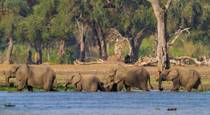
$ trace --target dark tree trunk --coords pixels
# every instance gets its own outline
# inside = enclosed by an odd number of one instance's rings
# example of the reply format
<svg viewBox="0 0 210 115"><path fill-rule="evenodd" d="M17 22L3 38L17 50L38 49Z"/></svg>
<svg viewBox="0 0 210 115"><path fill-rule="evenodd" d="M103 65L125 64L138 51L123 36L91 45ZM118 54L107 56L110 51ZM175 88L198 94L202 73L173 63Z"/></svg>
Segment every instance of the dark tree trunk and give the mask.
<svg viewBox="0 0 210 115"><path fill-rule="evenodd" d="M34 63L32 59L32 53L30 48L28 51L26 63L29 64L33 64Z"/></svg>
<svg viewBox="0 0 210 115"><path fill-rule="evenodd" d="M38 64L42 64L42 49L40 41L38 40L39 41L35 41L35 45L36 57L35 55L36 59L36 62L34 63Z"/></svg>
<svg viewBox="0 0 210 115"><path fill-rule="evenodd" d="M103 60L107 60L107 55L108 57L107 53L106 44L102 29L101 28L97 22L95 21L94 20L93 24L95 31L98 41L99 49L100 58L105 59Z"/></svg>
<svg viewBox="0 0 210 115"><path fill-rule="evenodd" d="M86 58L85 53L85 36L82 35L80 39L80 61L84 62L85 60L85 56Z"/></svg>
<svg viewBox="0 0 210 115"><path fill-rule="evenodd" d="M138 60L139 50L139 46L138 48L134 46L131 46L132 50L131 51L131 62L136 62Z"/></svg>
<svg viewBox="0 0 210 115"><path fill-rule="evenodd" d="M6 59L4 63L7 64L11 64L12 62L11 55L12 57L13 45L13 38L11 33L8 38L9 42L8 43L8 47L6 57Z"/></svg>
<svg viewBox="0 0 210 115"><path fill-rule="evenodd" d="M139 57L138 58L139 52L139 50L141 46L142 42L145 37L146 36L150 34L152 32L147 30L150 30L145 28L143 29L139 32L136 34L135 38L134 38L130 40L131 50L131 55L130 53L132 62L136 62L137 61Z"/></svg>

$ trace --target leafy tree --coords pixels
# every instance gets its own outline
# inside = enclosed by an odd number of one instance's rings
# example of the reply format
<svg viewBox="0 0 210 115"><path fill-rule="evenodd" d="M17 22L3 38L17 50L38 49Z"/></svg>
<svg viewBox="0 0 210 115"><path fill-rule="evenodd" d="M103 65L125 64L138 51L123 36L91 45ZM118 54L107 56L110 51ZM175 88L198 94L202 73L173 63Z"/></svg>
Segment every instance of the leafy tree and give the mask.
<svg viewBox="0 0 210 115"><path fill-rule="evenodd" d="M11 63L12 61L11 57L13 49L13 42L15 31L16 31L17 23L20 21L21 17L26 15L28 10L27 4L25 0L1 0L0 2L1 6L0 19L0 26L2 26L4 33L4 34L8 40L8 46L7 50L6 59L4 62L5 63Z"/></svg>
<svg viewBox="0 0 210 115"><path fill-rule="evenodd" d="M25 42L26 42L31 45L30 46L34 47L36 52L35 56L36 58L35 63L37 64L41 64L42 62L42 49L44 46L44 44L43 43L50 40L49 27L50 18L53 16L55 7L56 0L39 0L37 5L34 6L32 10L32 14L23 19L23 21L19 23L19 28L22 29L21 32L25 37L23 37Z"/></svg>

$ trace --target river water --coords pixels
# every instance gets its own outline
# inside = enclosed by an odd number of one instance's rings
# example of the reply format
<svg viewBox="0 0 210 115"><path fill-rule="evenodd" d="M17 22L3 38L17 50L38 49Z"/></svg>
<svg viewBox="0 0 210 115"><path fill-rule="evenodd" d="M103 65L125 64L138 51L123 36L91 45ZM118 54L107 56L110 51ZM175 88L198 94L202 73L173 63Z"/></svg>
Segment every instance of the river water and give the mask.
<svg viewBox="0 0 210 115"><path fill-rule="evenodd" d="M184 92L161 92L153 91L151 92L132 92L106 93L100 92L94 93L60 92L32 92L34 93L26 92L0 92L0 115L210 115L210 92L205 92L201 93L195 92L190 93ZM167 110L172 108L172 111Z"/></svg>

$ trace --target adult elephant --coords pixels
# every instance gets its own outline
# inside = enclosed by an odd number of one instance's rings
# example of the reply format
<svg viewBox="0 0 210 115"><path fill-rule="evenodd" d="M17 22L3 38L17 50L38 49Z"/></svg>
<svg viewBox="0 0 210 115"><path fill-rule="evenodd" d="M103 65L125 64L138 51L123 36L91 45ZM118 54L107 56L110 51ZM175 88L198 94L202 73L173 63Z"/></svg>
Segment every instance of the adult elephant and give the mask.
<svg viewBox="0 0 210 115"><path fill-rule="evenodd" d="M83 76L79 73L72 75L69 80L67 80L64 86L65 88L65 92L68 88L69 83L70 84L74 86L76 91L94 92L99 91L97 90L102 91L104 91L103 85L97 77L93 76L85 76L85 77Z"/></svg>
<svg viewBox="0 0 210 115"><path fill-rule="evenodd" d="M7 86L11 86L12 84L12 82L11 84L9 80L12 78L15 78L15 75L17 70L19 66L16 65L12 67L7 71L4 71L3 74L5 77L5 83Z"/></svg>
<svg viewBox="0 0 210 115"><path fill-rule="evenodd" d="M111 77L111 73L108 77L109 80L111 85L110 87L113 90L121 91L123 88L124 86L126 89L126 91L130 91L131 89L131 87L135 87L141 89L139 90L149 91L148 86L148 82L152 90L153 88L150 82L150 75L148 71L145 68L137 66L126 66L120 65L112 71L112 75Z"/></svg>
<svg viewBox="0 0 210 115"><path fill-rule="evenodd" d="M26 85L28 89L28 91L33 91L33 89L34 87L39 88L41 88L47 91L54 91L53 86L54 83L56 79L56 75L54 71L48 66L44 65L34 66L30 66L25 64L17 67L17 69L15 73L17 84L17 89L18 91L22 91Z"/></svg>
<svg viewBox="0 0 210 115"><path fill-rule="evenodd" d="M172 81L173 83L173 89L172 87L171 91L178 91L181 85L182 86L186 89L186 90L190 92L193 89L198 89L199 85L201 85L201 79L200 74L196 71L191 69L177 68L170 68L172 69L164 70L160 73L159 80L159 90L163 91L162 85L162 81Z"/></svg>

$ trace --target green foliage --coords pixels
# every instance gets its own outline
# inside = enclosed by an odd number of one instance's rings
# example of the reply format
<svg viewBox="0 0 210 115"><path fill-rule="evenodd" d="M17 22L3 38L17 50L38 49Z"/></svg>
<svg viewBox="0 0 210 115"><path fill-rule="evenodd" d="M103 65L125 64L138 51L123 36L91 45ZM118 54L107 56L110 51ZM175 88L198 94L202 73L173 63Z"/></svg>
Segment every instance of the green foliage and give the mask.
<svg viewBox="0 0 210 115"><path fill-rule="evenodd" d="M99 49L96 47L97 42L94 37L96 36L93 30L93 22L97 22L97 23L105 34L107 29L116 28L124 36L130 39L134 39L137 35L137 33L146 28L152 31L156 28L156 22L153 11L150 4L147 0L112 0L111 3L114 7L110 8L103 7L108 4L106 0L37 0L33 5L29 5L28 0L0 0L0 47L1 55L5 54L7 45L8 47L8 36L12 36L15 44L12 59L17 63L23 63L28 47L28 46L32 47L32 53L35 53L35 42L39 41L40 46L43 50L43 60L52 63L72 63L77 56L78 50L76 47L78 43L70 39L71 38L76 39L76 32L78 28L76 24L76 20L88 24L88 31L85 36L87 36L87 40L95 49ZM184 36L171 47L169 51L171 56L180 56L185 55L197 57L201 55L209 56L210 52L208 51L210 42L210 8L208 0L174 0L169 8L167 24L167 34L171 40L175 32L180 28L190 27L190 34L186 37ZM154 45L154 37L146 37L143 41L141 48L139 50L139 56L154 56L154 52L156 49ZM58 42L64 39L65 43L70 42L65 47L65 53L63 57L59 58L57 54L58 46ZM107 50L110 55L113 54L114 45L112 43ZM123 49L123 55L127 54L129 48L125 46ZM50 48L50 57L47 56L47 48ZM167 2L167 0L161 0L161 6Z"/></svg>
<svg viewBox="0 0 210 115"><path fill-rule="evenodd" d="M12 58L14 61L14 63L19 63L17 64L25 63L27 58L27 49L26 51L27 47L28 46L22 45L17 44L17 45L14 46L14 49L12 54Z"/></svg>
<svg viewBox="0 0 210 115"><path fill-rule="evenodd" d="M76 56L75 55L75 51L74 53L75 49L72 47L68 48L67 49L66 47L64 56L60 58L60 64L73 64L73 60L74 61Z"/></svg>
<svg viewBox="0 0 210 115"><path fill-rule="evenodd" d="M154 56L154 50L156 49L155 46L154 37L152 36L148 38L146 38L144 39L142 45L139 50L139 57L150 56Z"/></svg>
<svg viewBox="0 0 210 115"><path fill-rule="evenodd" d="M200 43L195 43L190 39L188 39L184 41L182 40L177 41L174 45L174 46L169 49L170 55L174 57L181 56L189 56L198 58L198 57L202 56L206 56L210 54L209 50L208 50L209 48L210 47Z"/></svg>

